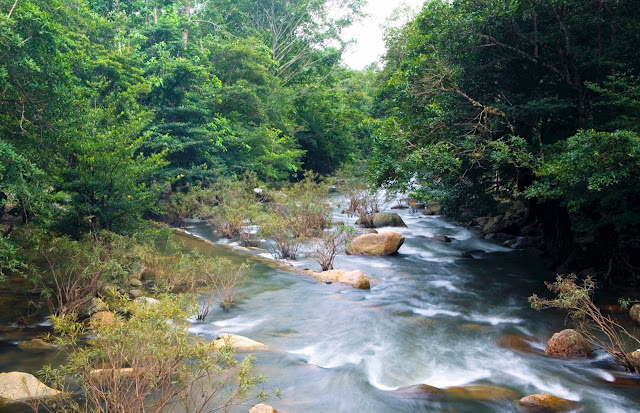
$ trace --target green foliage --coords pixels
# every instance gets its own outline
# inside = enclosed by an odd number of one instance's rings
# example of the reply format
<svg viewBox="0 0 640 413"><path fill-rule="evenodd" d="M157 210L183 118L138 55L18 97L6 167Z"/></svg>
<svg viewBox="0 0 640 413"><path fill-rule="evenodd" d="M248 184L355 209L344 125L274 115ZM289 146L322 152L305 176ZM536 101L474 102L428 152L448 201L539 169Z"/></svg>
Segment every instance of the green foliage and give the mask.
<svg viewBox="0 0 640 413"><path fill-rule="evenodd" d="M597 219L592 219L591 230L606 226L612 226L621 233L640 224L640 216L636 206L638 202L638 193L637 189L640 184L640 138L635 132L619 131L611 133L584 130L556 145L555 150L544 165L538 169L537 174L540 179L527 190L528 196L544 199L556 199L566 203L570 210L576 212L587 210L598 213Z"/></svg>
<svg viewBox="0 0 640 413"><path fill-rule="evenodd" d="M52 317L54 331L58 335L57 342L68 356L67 362L58 368L46 367L40 372L46 381L67 392L64 397L48 401L36 402L34 408L43 403L50 411L83 412L87 411L106 412L116 411L141 412L150 409L158 411L170 403L181 402L187 411L199 411L226 407L247 399L255 388L265 382L265 376L256 376L251 373L252 356L247 356L241 361L236 361L231 346L217 349L211 344L206 344L188 334L187 326L184 321L191 313L189 304L179 298L168 296L155 305L147 305L131 302L125 305L127 318L115 315L113 321L100 324L93 324L91 328L92 337L85 346L80 344L80 337L88 332L85 326L69 315ZM72 395L79 388L85 402L79 403ZM194 394L204 394L204 397L194 397Z"/></svg>
<svg viewBox="0 0 640 413"><path fill-rule="evenodd" d="M317 175L308 172L303 180L275 194L275 203L264 217L260 221L260 234L265 238L271 239L276 245L270 247L272 255L277 258L290 259L296 259L297 252L302 243L310 238L321 234L323 229L329 224L329 207L327 203L328 187L322 183L316 182Z"/></svg>
<svg viewBox="0 0 640 413"><path fill-rule="evenodd" d="M263 211L263 207L257 199L252 187L247 180L240 181L230 180L220 182L212 189L216 192L217 204L211 208L212 214L211 223L222 237L230 238L235 235L239 235L244 246L257 246L259 240L253 232L253 227L258 222Z"/></svg>
<svg viewBox="0 0 640 413"><path fill-rule="evenodd" d="M568 0L541 2L535 0L483 2L458 0L449 2L427 2L419 15L402 27L387 30L385 66L379 72L374 110L373 149L369 171L374 184L396 191L411 191L426 199L441 199L445 213L458 217L491 213L494 205L507 199L518 199L526 190L534 208L526 217L542 219L546 241L561 264L572 251L562 240L572 240L571 230L594 234L607 251L598 259L605 263L613 259L613 271L621 276L638 266L632 257L638 254L636 197L634 193L637 138L619 129L636 132L638 121L638 57L629 47L638 41L638 4L631 2L615 3ZM561 204L580 217L559 230L553 211Z"/></svg>

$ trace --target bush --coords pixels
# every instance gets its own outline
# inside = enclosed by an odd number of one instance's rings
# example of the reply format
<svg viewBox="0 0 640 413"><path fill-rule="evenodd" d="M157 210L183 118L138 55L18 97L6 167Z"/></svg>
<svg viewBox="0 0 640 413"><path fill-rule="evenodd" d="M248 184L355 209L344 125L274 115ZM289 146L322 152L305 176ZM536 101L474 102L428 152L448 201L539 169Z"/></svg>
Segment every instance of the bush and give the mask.
<svg viewBox="0 0 640 413"><path fill-rule="evenodd" d="M241 361L235 361L232 347L214 349L211 343L207 344L188 334L185 319L190 315L188 303L179 298L168 296L155 305L139 305L132 302L120 304L130 317L115 316L115 320L92 330L93 335L86 345L79 344L81 336L87 333L84 325L79 323L70 315L52 316L54 330L59 336L56 342L68 356L66 364L58 368L46 367L40 372L43 379L54 387L65 392L61 399L32 401L34 412L43 407L51 412L118 412L137 413L147 411L159 412L181 403L187 412L201 412L222 409L246 399L255 388L265 382L265 377L251 375L252 358L248 356ZM79 390L80 399L72 395ZM259 398L267 394L260 391Z"/></svg>
<svg viewBox="0 0 640 413"><path fill-rule="evenodd" d="M343 252L346 246L355 235L355 229L340 222L338 226L330 230L324 232L321 239L314 242L312 248L310 255L321 267L323 271L333 269L333 262L335 258L339 253Z"/></svg>
<svg viewBox="0 0 640 413"><path fill-rule="evenodd" d="M242 244L246 246L257 246L260 240L251 231L251 226L255 224L262 212L262 205L257 200L252 187L247 181L221 181L214 189L217 195L217 205L212 208L212 217L210 221L212 225L223 238L230 238L236 235L240 236Z"/></svg>
<svg viewBox="0 0 640 413"><path fill-rule="evenodd" d="M260 232L264 238L272 239L276 245L269 247L274 258L295 259L299 248L304 242L313 237L321 234L323 230L329 223L329 205L327 204L328 188L316 181L316 177L311 173L307 173L302 181L274 195L276 202L260 222Z"/></svg>
<svg viewBox="0 0 640 413"><path fill-rule="evenodd" d="M558 275L554 284L546 283L548 289L557 295L552 299L541 298L536 295L529 297L529 301L532 307L537 310L548 308L559 308L567 311L570 318L576 326L576 330L583 334L590 343L605 350L615 358L618 363L631 372L640 373L640 359L632 357L627 349L635 349L640 348L640 340L629 332L609 316L603 316L599 309L593 302L592 298L596 287L592 278L588 277L579 282L575 273L567 276Z"/></svg>
<svg viewBox="0 0 640 413"><path fill-rule="evenodd" d="M44 266L44 271L36 266L32 273L32 281L43 288L43 295L52 314L62 315L76 312L99 291L104 281L116 279L123 276L126 272L120 261L111 258L108 240L109 234L103 237L89 238L79 241L72 240L66 237L55 238L39 247L38 256Z"/></svg>

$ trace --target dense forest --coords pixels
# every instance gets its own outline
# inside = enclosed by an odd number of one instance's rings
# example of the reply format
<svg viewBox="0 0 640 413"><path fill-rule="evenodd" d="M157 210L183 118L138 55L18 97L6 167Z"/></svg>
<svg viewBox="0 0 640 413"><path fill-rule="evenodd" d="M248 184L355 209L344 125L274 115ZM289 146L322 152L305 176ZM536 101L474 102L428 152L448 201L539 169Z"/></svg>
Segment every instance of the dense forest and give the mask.
<svg viewBox="0 0 640 413"><path fill-rule="evenodd" d="M517 199L528 202L526 214L516 221L503 220L501 231L517 234L533 222L541 225L549 264L563 273L595 267L603 273L602 282L636 283L640 266L639 161L640 141L637 136L639 115L637 46L640 6L634 1L524 1L477 1L427 2L419 16L402 28L388 32L388 50L384 67L380 72L373 113L377 123L371 172L374 183L388 188L413 191L420 197L442 200L445 212L467 223L474 217L496 213L501 202Z"/></svg>
<svg viewBox="0 0 640 413"><path fill-rule="evenodd" d="M369 107L370 74L340 67L340 55L346 44L340 34L359 14L360 2L214 1L198 4L188 1L2 1L1 42L1 140L0 219L5 223L0 241L0 267L15 270L19 264L15 218L47 232L77 236L92 231L132 232L142 216L150 217L161 194L186 188L190 184L210 185L222 177L238 177L248 173L267 184L299 179L305 169L329 175L344 162L359 158L360 141L366 140L367 129L363 122Z"/></svg>
<svg viewBox="0 0 640 413"><path fill-rule="evenodd" d="M44 370L44 378L73 390L82 387L86 404L107 411L142 411L145 402L164 407L214 371L228 371L218 390L234 382L236 391L224 407L257 392L266 379L250 372L252 358L234 359L234 348L211 341L216 360L193 340L181 321L193 315L202 322L211 312L212 297L203 306L202 287L215 291L225 311L234 306L234 291L248 266L186 250L172 239L188 217L205 220L218 237L236 239L243 249L254 248L266 239L274 258L295 260L300 249L327 271L356 235L356 229L333 221L327 198L334 183L351 204L344 214L360 216L357 224L371 231L381 210L378 196L408 204L415 213L444 215L465 227L479 228L485 238L513 249L527 249L543 257L546 267L559 274L576 273L587 281L578 285L577 277L559 278L549 289L566 301L532 299L532 305L568 309L567 302L579 302L569 313L596 309L591 299L596 286L629 288L635 298L640 283L640 3L632 0L428 0L406 23L385 28L386 53L364 70L350 70L341 59L351 42L344 31L365 15L363 0L0 0L0 283L6 287L30 282L28 293L46 303L57 345L69 349L67 369ZM102 390L94 372L111 362L112 380L123 367L154 373L145 375L146 391L117 397ZM602 345L628 372L640 372L640 355L634 360L623 347ZM160 300L157 311L133 303L141 294L153 292ZM152 336L169 319L165 333L149 340L150 346L137 348L142 337ZM64 400L67 411L88 411L74 400ZM121 354L140 351L139 366ZM120 320L85 321L97 313ZM613 321L595 317L596 330ZM89 332L96 335L88 347L81 343ZM166 361L155 366L159 353Z"/></svg>

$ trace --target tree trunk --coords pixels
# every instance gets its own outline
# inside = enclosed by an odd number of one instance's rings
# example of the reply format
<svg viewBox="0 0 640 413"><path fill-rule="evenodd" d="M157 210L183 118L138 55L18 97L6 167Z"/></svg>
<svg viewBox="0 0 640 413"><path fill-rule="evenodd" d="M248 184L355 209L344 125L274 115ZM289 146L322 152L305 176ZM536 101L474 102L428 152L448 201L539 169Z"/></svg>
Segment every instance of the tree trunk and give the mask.
<svg viewBox="0 0 640 413"><path fill-rule="evenodd" d="M556 201L549 201L539 205L543 226L543 239L545 246L546 253L550 259L550 263L552 267L558 266L566 261L572 251L573 237L569 215L567 208Z"/></svg>

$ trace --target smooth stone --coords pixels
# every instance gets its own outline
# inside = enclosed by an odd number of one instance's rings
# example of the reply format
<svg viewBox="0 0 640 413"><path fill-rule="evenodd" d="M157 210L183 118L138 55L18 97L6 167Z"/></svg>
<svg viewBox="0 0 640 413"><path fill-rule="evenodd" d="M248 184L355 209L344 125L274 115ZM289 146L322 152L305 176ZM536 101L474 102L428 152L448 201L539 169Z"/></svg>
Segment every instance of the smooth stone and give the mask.
<svg viewBox="0 0 640 413"><path fill-rule="evenodd" d="M141 280L137 278L131 278L129 284L132 287L141 287L143 284Z"/></svg>
<svg viewBox="0 0 640 413"><path fill-rule="evenodd" d="M253 406L249 411L249 413L277 413L277 411L272 407L268 405L261 403Z"/></svg>
<svg viewBox="0 0 640 413"><path fill-rule="evenodd" d="M23 401L31 399L37 399L53 397L63 393L47 386L32 375L24 372L9 372L7 373L0 373L0 400L11 402L18 401Z"/></svg>
<svg viewBox="0 0 640 413"><path fill-rule="evenodd" d="M134 299L139 297L144 293L139 289L131 289L129 292L129 296Z"/></svg>
<svg viewBox="0 0 640 413"><path fill-rule="evenodd" d="M389 212L378 212L380 213L375 213L370 216L371 222L374 228L385 227L406 227L406 225L402 219L397 213ZM360 225L362 219L360 218L356 221L356 225Z"/></svg>
<svg viewBox="0 0 640 413"><path fill-rule="evenodd" d="M156 305L160 302L158 300L150 297L146 297L140 296L142 297L137 297L133 300L135 304L143 306L150 305Z"/></svg>
<svg viewBox="0 0 640 413"><path fill-rule="evenodd" d="M225 333L218 335L216 340L213 341L213 347L216 349L222 348L226 345L230 345L239 351L256 350L262 350L267 349L266 345L243 336Z"/></svg>
<svg viewBox="0 0 640 413"><path fill-rule="evenodd" d="M431 239L442 242L450 243L452 241L451 238L445 235L439 234L435 235L431 238Z"/></svg>
<svg viewBox="0 0 640 413"><path fill-rule="evenodd" d="M545 351L546 354L554 357L563 358L587 358L591 356L591 350L589 344L581 334L575 330L571 329L566 329L554 334L548 342Z"/></svg>
<svg viewBox="0 0 640 413"><path fill-rule="evenodd" d="M25 341L18 343L18 348L25 350L36 350L51 349L55 349L57 346L52 343L47 342L40 338L36 338L31 340Z"/></svg>
<svg viewBox="0 0 640 413"><path fill-rule="evenodd" d="M518 400L521 396L514 391L503 387L490 385L468 385L466 386L456 386L443 389L447 394L449 396L453 398L465 400L498 400L502 399L513 400Z"/></svg>
<svg viewBox="0 0 640 413"><path fill-rule="evenodd" d="M329 270L318 273L314 272L310 274L315 278L326 283L330 284L334 282L348 284L357 289L363 289L367 290L370 289L370 278L366 276L360 271L357 270L351 271L336 269L334 270Z"/></svg>
<svg viewBox="0 0 640 413"><path fill-rule="evenodd" d="M372 255L381 256L395 254L404 242L404 237L398 233L392 232L384 232L377 234L367 234L361 235L355 238L346 249L346 253L349 255Z"/></svg>
<svg viewBox="0 0 640 413"><path fill-rule="evenodd" d="M542 393L526 396L518 401L519 406L524 407L526 411L537 412L565 412L575 410L579 408L580 404L576 402L558 397L548 393Z"/></svg>

